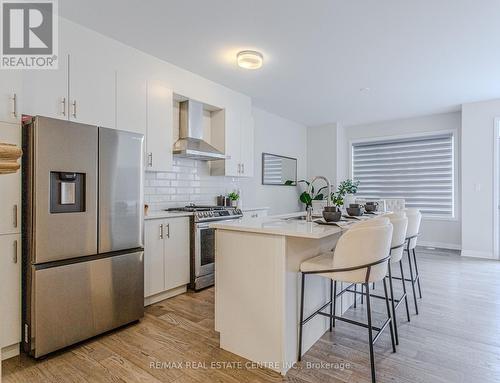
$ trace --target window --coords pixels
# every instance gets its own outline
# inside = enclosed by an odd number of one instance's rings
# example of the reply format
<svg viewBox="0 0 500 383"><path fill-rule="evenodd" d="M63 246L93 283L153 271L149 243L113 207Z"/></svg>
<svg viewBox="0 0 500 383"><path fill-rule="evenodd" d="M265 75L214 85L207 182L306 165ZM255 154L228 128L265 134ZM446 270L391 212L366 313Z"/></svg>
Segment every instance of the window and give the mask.
<svg viewBox="0 0 500 383"><path fill-rule="evenodd" d="M400 198L404 199L407 207L420 209L423 214L429 216L450 218L454 216L453 137L451 133L421 137L353 143L352 148L352 171L353 179L360 181L357 197L371 199Z"/></svg>

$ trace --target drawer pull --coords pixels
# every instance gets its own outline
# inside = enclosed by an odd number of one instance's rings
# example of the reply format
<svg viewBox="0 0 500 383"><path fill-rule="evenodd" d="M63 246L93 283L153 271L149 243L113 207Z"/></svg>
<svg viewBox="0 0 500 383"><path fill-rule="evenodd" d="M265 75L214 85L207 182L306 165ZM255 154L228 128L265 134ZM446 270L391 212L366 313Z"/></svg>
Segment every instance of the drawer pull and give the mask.
<svg viewBox="0 0 500 383"><path fill-rule="evenodd" d="M18 262L18 241L16 240L14 240L13 247L14 251L13 256L13 261L16 265Z"/></svg>

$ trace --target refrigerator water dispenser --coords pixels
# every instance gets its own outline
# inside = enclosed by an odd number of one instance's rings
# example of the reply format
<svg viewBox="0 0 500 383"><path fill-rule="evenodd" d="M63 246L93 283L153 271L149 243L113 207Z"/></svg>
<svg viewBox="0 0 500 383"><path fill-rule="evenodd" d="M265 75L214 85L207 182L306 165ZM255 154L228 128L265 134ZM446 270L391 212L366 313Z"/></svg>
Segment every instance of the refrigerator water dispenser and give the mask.
<svg viewBox="0 0 500 383"><path fill-rule="evenodd" d="M81 212L85 211L85 173L65 172L50 172L50 213L68 213Z"/></svg>

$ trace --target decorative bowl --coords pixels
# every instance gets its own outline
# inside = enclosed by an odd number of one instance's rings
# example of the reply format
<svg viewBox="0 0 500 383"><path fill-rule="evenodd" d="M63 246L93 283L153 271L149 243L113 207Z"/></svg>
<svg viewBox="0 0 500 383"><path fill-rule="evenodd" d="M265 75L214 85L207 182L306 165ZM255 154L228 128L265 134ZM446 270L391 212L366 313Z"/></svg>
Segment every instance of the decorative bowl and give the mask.
<svg viewBox="0 0 500 383"><path fill-rule="evenodd" d="M364 211L365 210L361 207L356 208L352 207L346 208L348 215L353 216L359 216L363 215Z"/></svg>
<svg viewBox="0 0 500 383"><path fill-rule="evenodd" d="M336 222L340 220L342 215L341 211L327 211L326 208L323 212L323 218L324 218L326 222Z"/></svg>

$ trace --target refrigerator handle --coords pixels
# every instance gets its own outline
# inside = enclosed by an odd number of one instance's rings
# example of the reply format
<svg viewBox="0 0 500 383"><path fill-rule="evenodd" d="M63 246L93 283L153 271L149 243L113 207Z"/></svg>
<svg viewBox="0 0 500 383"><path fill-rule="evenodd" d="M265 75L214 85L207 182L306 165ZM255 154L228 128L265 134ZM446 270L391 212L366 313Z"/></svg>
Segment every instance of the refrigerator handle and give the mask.
<svg viewBox="0 0 500 383"><path fill-rule="evenodd" d="M153 156L152 152L149 152L148 155L148 166L151 167L153 166Z"/></svg>

